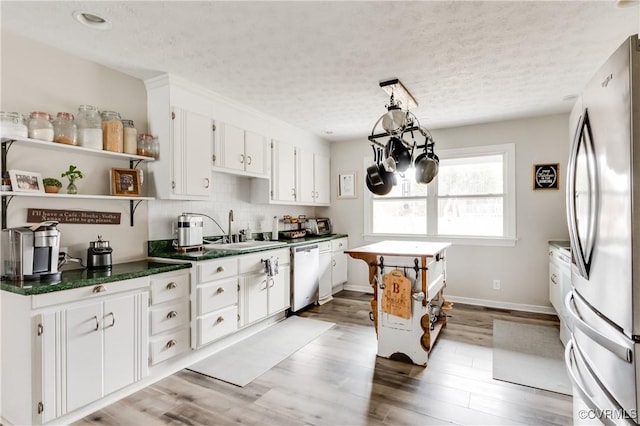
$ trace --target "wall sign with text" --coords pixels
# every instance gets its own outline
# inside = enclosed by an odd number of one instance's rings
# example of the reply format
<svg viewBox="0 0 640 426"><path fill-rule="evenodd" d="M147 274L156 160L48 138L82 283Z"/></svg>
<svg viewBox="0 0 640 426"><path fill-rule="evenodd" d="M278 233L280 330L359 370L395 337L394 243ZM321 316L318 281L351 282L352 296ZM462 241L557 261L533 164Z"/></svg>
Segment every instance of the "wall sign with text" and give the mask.
<svg viewBox="0 0 640 426"><path fill-rule="evenodd" d="M34 223L45 221L56 221L60 223L89 224L104 224L117 225L121 223L121 213L117 212L111 212L67 210L40 209L28 208L27 213L27 222Z"/></svg>
<svg viewBox="0 0 640 426"><path fill-rule="evenodd" d="M534 165L533 188L534 190L543 189L559 189L559 163L553 164L538 164Z"/></svg>

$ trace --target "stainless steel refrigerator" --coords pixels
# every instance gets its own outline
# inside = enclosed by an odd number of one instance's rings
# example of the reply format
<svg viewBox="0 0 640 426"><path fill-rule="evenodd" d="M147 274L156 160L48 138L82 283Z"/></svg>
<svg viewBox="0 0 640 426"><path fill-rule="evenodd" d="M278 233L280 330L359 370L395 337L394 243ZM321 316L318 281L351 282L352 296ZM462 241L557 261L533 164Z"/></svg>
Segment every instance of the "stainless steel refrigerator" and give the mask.
<svg viewBox="0 0 640 426"><path fill-rule="evenodd" d="M568 166L567 185L567 216L572 252L571 291L565 301L571 320L572 336L565 353L567 368L574 385L574 419L576 424L594 421L606 424L638 424L640 403L640 284L640 47L637 36L632 36L618 48L585 88L571 115L571 121L575 129Z"/></svg>

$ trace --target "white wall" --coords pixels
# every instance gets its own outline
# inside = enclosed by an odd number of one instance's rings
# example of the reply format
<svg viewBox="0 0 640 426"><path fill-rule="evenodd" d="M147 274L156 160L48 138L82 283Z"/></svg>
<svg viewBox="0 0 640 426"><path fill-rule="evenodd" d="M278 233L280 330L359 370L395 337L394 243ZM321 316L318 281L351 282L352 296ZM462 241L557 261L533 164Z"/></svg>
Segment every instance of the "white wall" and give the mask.
<svg viewBox="0 0 640 426"><path fill-rule="evenodd" d="M550 307L548 295L547 241L555 239L569 239L566 225L564 184L569 146L568 114L563 114L446 129L432 130L437 150L442 149L506 143L516 143L517 240L516 247L496 247L455 245L447 251L447 285L446 294L487 304L527 309ZM336 199L333 191L331 207L322 211L331 217L335 231L349 234L349 247L372 243L363 239L364 198L369 195L363 180L363 158L371 156L370 144L363 138L348 142L332 144L331 156L332 188L337 188L337 176L340 172L358 170L358 199ZM532 186L532 170L535 163L560 163L560 190L533 191ZM363 261L349 259L349 285L367 287L367 268ZM501 291L492 290L492 279L501 279Z"/></svg>

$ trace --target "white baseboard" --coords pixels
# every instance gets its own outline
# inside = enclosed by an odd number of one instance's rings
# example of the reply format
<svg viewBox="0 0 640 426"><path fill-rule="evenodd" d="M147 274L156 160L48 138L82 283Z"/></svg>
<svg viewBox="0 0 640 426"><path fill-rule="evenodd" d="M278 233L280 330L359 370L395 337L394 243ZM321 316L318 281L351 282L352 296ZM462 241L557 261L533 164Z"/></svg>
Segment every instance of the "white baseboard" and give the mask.
<svg viewBox="0 0 640 426"><path fill-rule="evenodd" d="M346 283L344 283L343 288L345 290L360 292L368 293L373 294L373 290L371 286L369 285L357 285Z"/></svg>
<svg viewBox="0 0 640 426"><path fill-rule="evenodd" d="M445 293L444 298L455 303L458 303L485 307L510 310L557 315L557 313L553 307L534 305L513 303L483 299L479 299L455 296L448 295Z"/></svg>

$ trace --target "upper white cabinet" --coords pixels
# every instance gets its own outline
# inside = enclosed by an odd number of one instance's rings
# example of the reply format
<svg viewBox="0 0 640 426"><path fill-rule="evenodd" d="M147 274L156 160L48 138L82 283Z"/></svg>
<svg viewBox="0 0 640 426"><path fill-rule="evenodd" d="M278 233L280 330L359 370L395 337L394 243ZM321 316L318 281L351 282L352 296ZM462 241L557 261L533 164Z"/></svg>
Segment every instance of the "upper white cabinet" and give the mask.
<svg viewBox="0 0 640 426"><path fill-rule="evenodd" d="M144 81L147 89L147 107L150 133L157 137L160 147L160 158L150 166L150 172L156 197L164 199L191 200L207 200L210 196L214 133L211 102L206 98L190 90L174 84L170 84L167 76Z"/></svg>
<svg viewBox="0 0 640 426"><path fill-rule="evenodd" d="M329 172L330 165L329 158L303 149L298 149L297 159L298 159L298 201L304 204L317 204L328 205L330 201L330 170Z"/></svg>
<svg viewBox="0 0 640 426"><path fill-rule="evenodd" d="M297 201L296 182L296 148L292 145L282 141L273 141L272 146L272 157L273 161L272 170L271 195L270 200L278 202L294 203ZM257 189L260 195L268 195L268 189L261 188Z"/></svg>
<svg viewBox="0 0 640 426"><path fill-rule="evenodd" d="M216 122L216 141L214 151L214 168L223 171L231 171L236 174L257 177L269 177L270 169L270 160L269 139L255 132L247 131L235 126L226 123Z"/></svg>

